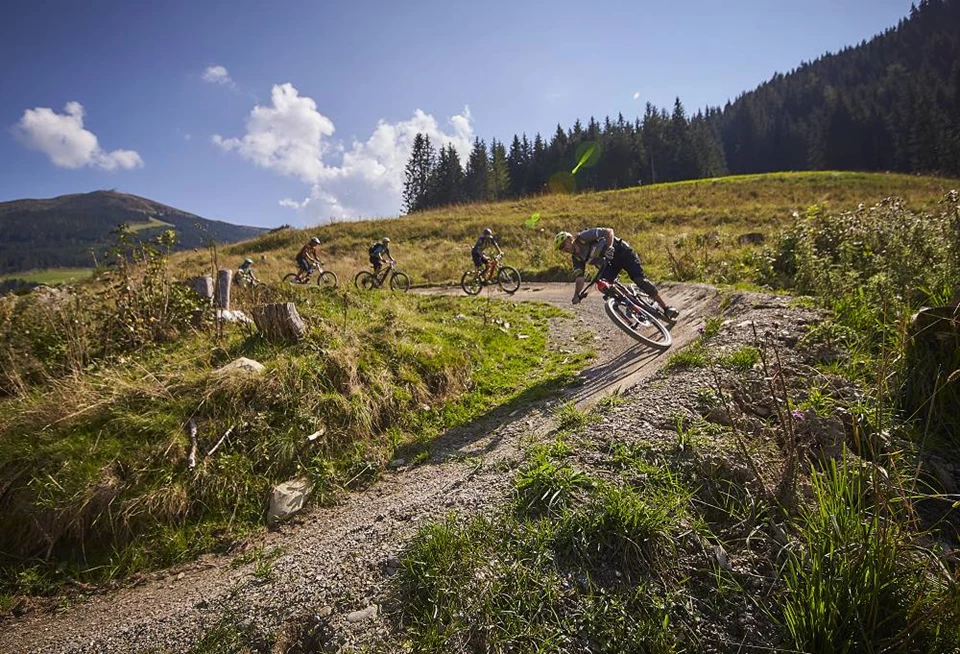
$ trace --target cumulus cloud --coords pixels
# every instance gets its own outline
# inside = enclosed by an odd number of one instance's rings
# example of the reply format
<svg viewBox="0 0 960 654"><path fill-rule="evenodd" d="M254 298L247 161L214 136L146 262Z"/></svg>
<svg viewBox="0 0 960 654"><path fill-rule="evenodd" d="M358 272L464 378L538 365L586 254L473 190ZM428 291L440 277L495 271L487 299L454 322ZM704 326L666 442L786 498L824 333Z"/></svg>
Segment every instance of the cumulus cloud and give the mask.
<svg viewBox="0 0 960 654"><path fill-rule="evenodd" d="M100 168L106 170L139 168L143 166L143 160L136 151L119 149L108 153L100 147L97 136L85 128L83 123L84 109L81 103L72 100L65 105L64 113L60 114L49 108L41 107L26 110L20 120L13 128L14 135L24 145L47 155L55 166L74 169L84 167Z"/></svg>
<svg viewBox="0 0 960 654"><path fill-rule="evenodd" d="M213 65L207 67L201 76L202 80L215 84L232 87L234 87L234 83L227 70L224 66L218 65Z"/></svg>
<svg viewBox="0 0 960 654"><path fill-rule="evenodd" d="M273 86L270 106L255 106L247 119L245 135L234 139L213 135L213 142L226 151L233 151L258 166L298 179L311 186L309 198L300 203L287 199L279 201L282 206L302 210L309 205L316 219L371 217L395 215L400 212L404 170L417 132L428 135L435 148L452 143L465 162L474 137L469 108L451 118L446 129L442 129L434 117L417 109L410 119L393 123L381 120L367 141L353 141L349 147L331 140L335 130L333 122L320 113L314 100L301 94L290 83Z"/></svg>

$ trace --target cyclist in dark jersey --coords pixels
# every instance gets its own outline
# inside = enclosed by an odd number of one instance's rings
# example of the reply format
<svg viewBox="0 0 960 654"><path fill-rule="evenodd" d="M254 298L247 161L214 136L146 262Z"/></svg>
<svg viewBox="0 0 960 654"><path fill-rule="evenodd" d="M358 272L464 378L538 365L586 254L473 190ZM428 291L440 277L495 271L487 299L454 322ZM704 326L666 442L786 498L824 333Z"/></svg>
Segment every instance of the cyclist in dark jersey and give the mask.
<svg viewBox="0 0 960 654"><path fill-rule="evenodd" d="M491 246L496 248L498 254L502 256L503 252L499 245L490 228L485 228L473 247L471 251L472 260L476 269L480 269L486 266L486 276L489 278L493 271L492 258L484 254L484 250Z"/></svg>
<svg viewBox="0 0 960 654"><path fill-rule="evenodd" d="M639 257L629 244L614 235L614 231L610 228L595 227L578 233L575 237L570 232L559 232L553 240L556 248L571 255L576 278L573 304L578 304L585 282L585 268L588 263L602 269L601 278L611 282L615 281L621 270L625 270L634 283L660 306L665 316L671 320L676 320L680 313L676 308L666 305L655 285L645 278Z"/></svg>
<svg viewBox="0 0 960 654"><path fill-rule="evenodd" d="M384 261L395 263L390 253L389 248L390 239L384 236L381 240L371 245L368 251L370 262L373 266L375 274L379 273L382 267Z"/></svg>
<svg viewBox="0 0 960 654"><path fill-rule="evenodd" d="M313 264L322 265L316 249L320 242L319 237L312 237L308 243L303 246L296 256L296 260L299 269L297 275L297 280L302 283L308 278L312 270Z"/></svg>

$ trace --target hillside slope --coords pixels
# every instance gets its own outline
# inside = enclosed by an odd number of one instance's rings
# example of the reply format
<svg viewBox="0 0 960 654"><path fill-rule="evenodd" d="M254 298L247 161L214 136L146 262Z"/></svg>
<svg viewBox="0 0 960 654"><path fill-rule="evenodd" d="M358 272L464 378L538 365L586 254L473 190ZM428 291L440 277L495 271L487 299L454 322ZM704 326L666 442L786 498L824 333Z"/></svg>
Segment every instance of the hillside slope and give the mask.
<svg viewBox="0 0 960 654"><path fill-rule="evenodd" d="M348 283L359 269L369 267L367 249L371 242L384 236L391 237L391 252L415 285L456 284L471 263L470 249L484 227L492 227L506 253L505 262L520 269L526 279L556 280L569 278L570 261L552 248L552 238L558 230L575 231L596 226L609 226L634 246L651 278L728 284L752 281L748 271L756 267L753 258L760 247L773 242L778 231L796 222L794 216L815 205L829 211L853 210L861 203L869 205L895 195L909 206L921 209L934 208L949 190L960 187L958 180L925 176L825 171L738 176L643 186L620 190L578 194L552 194L512 201L464 204L416 213L394 219L337 223L299 230L280 230L221 250L221 265L236 267L245 256L254 257L258 273L265 281L277 281L294 267L295 252L313 235L321 238L320 252L327 266ZM184 253L177 256L178 268L187 272L209 271L209 256L205 253ZM765 243L740 243L752 238ZM736 260L744 265L721 265Z"/></svg>
<svg viewBox="0 0 960 654"><path fill-rule="evenodd" d="M207 219L145 198L113 191L98 191L90 193L66 195L48 199L25 199L0 203L0 274L43 268L88 267L93 265L92 252L99 257L111 241L110 232L124 222L143 236L152 236L164 229L174 229L178 235L178 247L185 249L200 246L211 239L221 243L230 243L256 236L264 231L260 228L235 225L220 221Z"/></svg>

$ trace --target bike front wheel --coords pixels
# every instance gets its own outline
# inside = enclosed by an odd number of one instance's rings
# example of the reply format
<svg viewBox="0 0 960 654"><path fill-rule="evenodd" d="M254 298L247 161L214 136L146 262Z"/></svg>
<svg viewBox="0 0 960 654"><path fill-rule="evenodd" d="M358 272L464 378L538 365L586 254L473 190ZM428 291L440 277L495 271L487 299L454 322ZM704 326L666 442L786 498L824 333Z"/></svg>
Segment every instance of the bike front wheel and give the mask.
<svg viewBox="0 0 960 654"><path fill-rule="evenodd" d="M475 295L479 294L483 287L482 272L475 270L468 270L463 275L461 279L461 287L466 294L471 295Z"/></svg>
<svg viewBox="0 0 960 654"><path fill-rule="evenodd" d="M521 277L518 270L509 266L502 266L498 273L498 284L501 290L509 294L515 293L519 288L521 284Z"/></svg>
<svg viewBox="0 0 960 654"><path fill-rule="evenodd" d="M338 279L335 273L331 271L324 271L318 275L317 283L320 287L327 288L338 288Z"/></svg>
<svg viewBox="0 0 960 654"><path fill-rule="evenodd" d="M362 270L354 277L354 284L357 289L362 290L373 290L376 286L376 281L373 275L368 271Z"/></svg>
<svg viewBox="0 0 960 654"><path fill-rule="evenodd" d="M409 290L410 286L410 281L409 277L406 273L397 271L393 273L390 280L390 289L394 291L400 291L405 292Z"/></svg>
<svg viewBox="0 0 960 654"><path fill-rule="evenodd" d="M637 340L651 347L662 350L668 349L672 343L672 336L665 326L651 313L642 308L620 297L610 297L605 300L604 307L609 318L625 333Z"/></svg>

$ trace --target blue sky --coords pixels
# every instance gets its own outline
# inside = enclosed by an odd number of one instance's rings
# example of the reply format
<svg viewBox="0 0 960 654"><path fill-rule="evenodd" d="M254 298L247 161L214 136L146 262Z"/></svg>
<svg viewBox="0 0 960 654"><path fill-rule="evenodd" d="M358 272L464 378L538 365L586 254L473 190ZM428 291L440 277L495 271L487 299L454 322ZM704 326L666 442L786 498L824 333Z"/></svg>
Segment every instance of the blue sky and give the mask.
<svg viewBox="0 0 960 654"><path fill-rule="evenodd" d="M909 13L910 0L736 0L545 2L502 1L474 2L253 0L151 2L100 0L82 2L7 0L0 11L0 201L113 188L150 198L205 217L261 226L318 224L331 219L398 215L402 170L417 130L464 150L475 136L509 142L516 133L552 135L558 123L568 129L576 119L642 115L645 102L669 108L678 95L690 113L701 107L720 105L781 72L876 35Z"/></svg>

